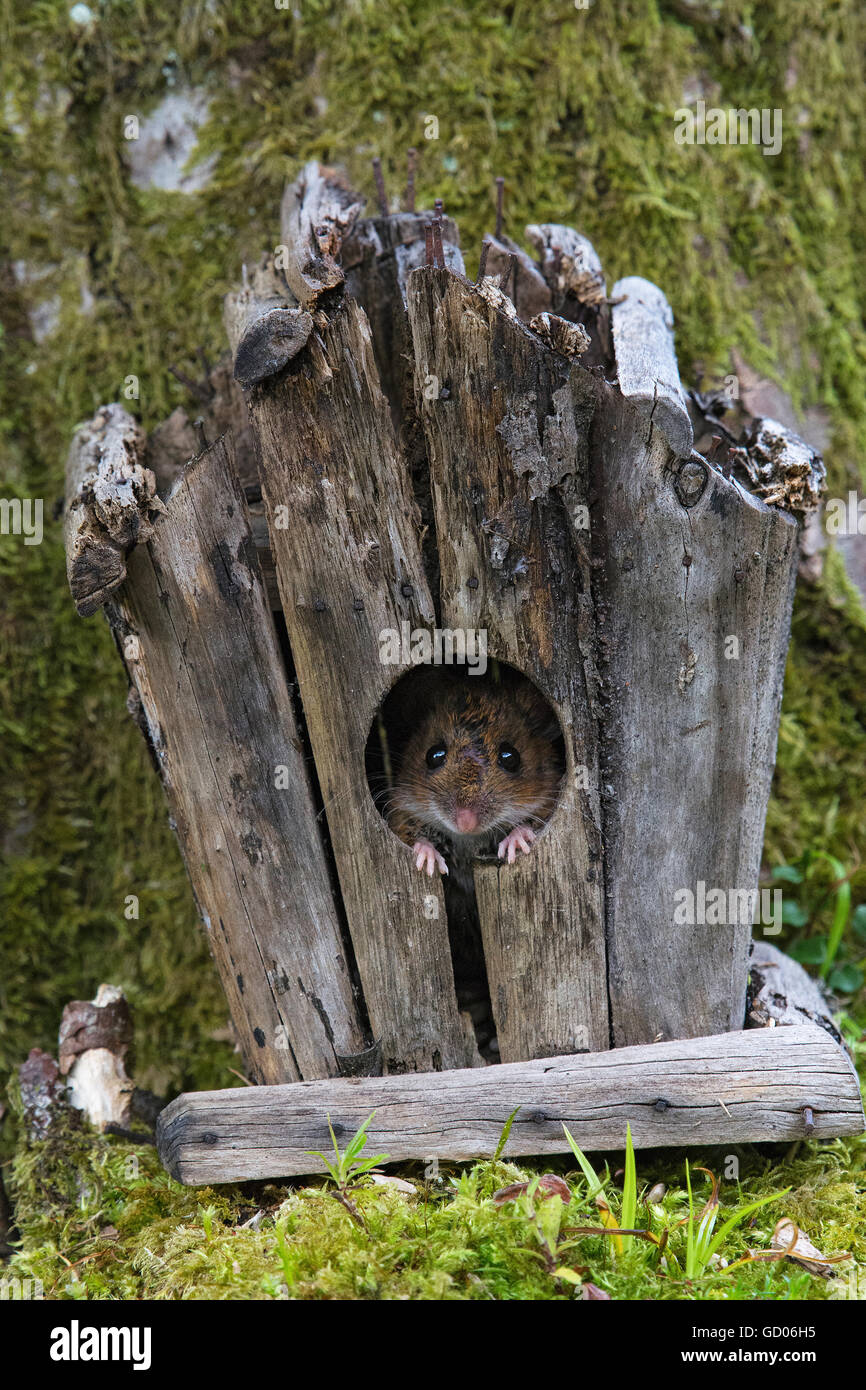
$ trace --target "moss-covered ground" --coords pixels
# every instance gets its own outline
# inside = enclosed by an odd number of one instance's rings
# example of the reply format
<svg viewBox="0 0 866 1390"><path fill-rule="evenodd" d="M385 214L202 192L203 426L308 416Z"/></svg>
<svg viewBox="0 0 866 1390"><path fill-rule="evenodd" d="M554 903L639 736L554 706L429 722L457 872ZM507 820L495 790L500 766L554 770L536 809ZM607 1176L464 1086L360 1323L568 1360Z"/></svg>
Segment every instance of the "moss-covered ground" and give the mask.
<svg viewBox="0 0 866 1390"><path fill-rule="evenodd" d="M381 153L390 187L401 179L406 146L420 146L419 196L440 195L460 224L469 269L491 220L493 175L506 177L508 230L519 238L526 221L556 220L577 225L595 241L609 278L642 273L663 286L675 309L682 376L707 387L732 371L731 349L786 391L797 409L824 412L831 496L862 488L866 438L866 185L863 178L866 13L857 0L679 3L548 0L430 5L426 0L301 0L291 8L237 1L91 0L90 6L1 0L3 91L0 315L2 495L45 499L45 541L0 534L0 708L4 877L0 902L0 1078L10 1075L33 1044L52 1049L63 1003L92 995L103 978L123 986L136 1009L138 1082L163 1093L235 1083L225 1010L156 780L124 704L125 686L102 619L78 620L66 593L60 525L51 518L72 426L138 377L138 412L148 428L188 398L166 368L222 351L221 298L242 263L273 243L283 181L310 156L342 163L371 195L370 156ZM319 1189L185 1193L158 1171L152 1152L114 1139L76 1140L76 1153L19 1152L12 1186L26 1266L55 1294L241 1296L366 1297L565 1297L533 1253L533 1232L518 1211L485 1200L513 1171L482 1165L414 1199L384 1190L360 1195L368 1232ZM866 835L866 619L835 554L820 585L798 595L765 857L770 867L828 851L852 877L852 909L836 961L850 967L842 1002L852 1039L863 1024L862 966ZM742 1201L790 1185L784 1207L823 1249L863 1251L864 1145L854 1141L803 1148L795 1160L744 1153ZM197 152L215 161L209 182L195 194L134 187L125 166L124 121L188 86L211 98ZM785 142L775 158L754 147L677 146L673 111L701 95L717 106L780 108ZM787 1266L754 1264L710 1276L691 1297L827 1296L826 1283ZM616 1296L683 1296L683 1287L588 1236L578 1259ZM789 913L788 943L827 934L834 906L833 871L820 859ZM669 1181L671 1214L683 1212L684 1155L640 1157L639 1176ZM768 1206L725 1254L764 1244L777 1208ZM139 897L138 919L123 915L128 894ZM262 1206L260 1230L237 1225ZM13 1118L4 1129L7 1154L17 1131ZM722 1204L741 1200L727 1181Z"/></svg>

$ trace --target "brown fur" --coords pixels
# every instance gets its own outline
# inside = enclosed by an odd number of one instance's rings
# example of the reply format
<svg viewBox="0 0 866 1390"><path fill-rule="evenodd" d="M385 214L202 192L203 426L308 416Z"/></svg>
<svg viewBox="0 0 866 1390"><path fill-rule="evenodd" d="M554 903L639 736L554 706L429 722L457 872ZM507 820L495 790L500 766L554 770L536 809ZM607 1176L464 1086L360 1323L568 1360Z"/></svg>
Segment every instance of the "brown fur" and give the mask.
<svg viewBox="0 0 866 1390"><path fill-rule="evenodd" d="M415 713L412 730L401 753L394 783L389 824L408 845L422 837L445 846L447 860L491 852L497 841L521 823L538 830L555 808L563 761L557 747L559 729L549 707L527 682L499 685L487 677L442 678ZM513 744L522 758L517 774L500 768L497 761L501 743ZM478 817L477 831L461 835L454 821L458 808L474 810ZM446 762L441 768L431 769L426 764L427 749L441 742L447 746Z"/></svg>

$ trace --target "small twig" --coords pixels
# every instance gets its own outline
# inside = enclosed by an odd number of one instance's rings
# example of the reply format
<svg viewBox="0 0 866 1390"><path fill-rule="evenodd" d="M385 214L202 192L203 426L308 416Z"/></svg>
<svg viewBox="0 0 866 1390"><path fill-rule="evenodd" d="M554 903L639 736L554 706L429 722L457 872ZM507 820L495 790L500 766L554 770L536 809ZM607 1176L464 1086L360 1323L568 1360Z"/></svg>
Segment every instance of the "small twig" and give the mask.
<svg viewBox="0 0 866 1390"><path fill-rule="evenodd" d="M387 218L389 214L388 204L383 174L382 170L381 159L377 156L372 161L373 170L377 193L377 197L382 217Z"/></svg>
<svg viewBox="0 0 866 1390"><path fill-rule="evenodd" d="M332 1192L332 1196L345 1208L351 1219L369 1234L365 1219L354 1203L345 1191L339 1189Z"/></svg>
<svg viewBox="0 0 866 1390"><path fill-rule="evenodd" d="M213 392L205 384L197 382L173 365L169 365L168 370L200 403L207 404L211 401Z"/></svg>
<svg viewBox="0 0 866 1390"><path fill-rule="evenodd" d="M256 1083L251 1081L236 1069L229 1067L228 1071L242 1081L247 1086L254 1087Z"/></svg>
<svg viewBox="0 0 866 1390"><path fill-rule="evenodd" d="M490 248L490 242L486 237L482 244L479 266L478 276L475 285L479 285L484 278L486 273L486 266Z"/></svg>
<svg viewBox="0 0 866 1390"><path fill-rule="evenodd" d="M434 219L433 228L434 258L436 266L445 269L445 261L442 234L442 223L441 214Z"/></svg>
<svg viewBox="0 0 866 1390"><path fill-rule="evenodd" d="M415 176L417 160L417 149L414 147L410 147L407 153L407 174L406 203L407 211L415 213Z"/></svg>

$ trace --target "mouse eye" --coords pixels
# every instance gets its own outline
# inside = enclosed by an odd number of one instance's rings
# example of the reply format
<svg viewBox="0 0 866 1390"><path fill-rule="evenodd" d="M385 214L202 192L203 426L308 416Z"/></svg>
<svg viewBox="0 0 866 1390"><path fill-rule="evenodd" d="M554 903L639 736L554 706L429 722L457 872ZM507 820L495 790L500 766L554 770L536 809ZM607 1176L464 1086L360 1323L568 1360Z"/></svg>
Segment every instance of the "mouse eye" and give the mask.
<svg viewBox="0 0 866 1390"><path fill-rule="evenodd" d="M426 763L428 768L435 769L441 768L446 761L447 751L445 743L438 743L431 746L426 753Z"/></svg>
<svg viewBox="0 0 866 1390"><path fill-rule="evenodd" d="M497 762L499 766L503 769L511 773L515 773L519 770L521 762L520 754L511 744L506 742L500 745Z"/></svg>

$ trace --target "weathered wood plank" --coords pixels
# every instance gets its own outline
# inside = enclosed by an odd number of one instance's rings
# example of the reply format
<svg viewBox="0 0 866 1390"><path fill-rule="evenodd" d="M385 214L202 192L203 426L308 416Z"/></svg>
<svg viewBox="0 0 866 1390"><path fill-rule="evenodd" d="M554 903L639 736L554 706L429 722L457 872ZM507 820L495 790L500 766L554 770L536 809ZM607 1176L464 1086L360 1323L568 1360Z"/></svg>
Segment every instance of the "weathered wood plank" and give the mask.
<svg viewBox="0 0 866 1390"><path fill-rule="evenodd" d="M363 200L351 190L340 172L310 160L296 180L286 188L281 207L281 234L285 257L284 271L288 285L302 309L313 309L322 293L343 285L344 275L339 261L342 244L363 207Z"/></svg>
<svg viewBox="0 0 866 1390"><path fill-rule="evenodd" d="M818 981L809 975L800 964L768 941L752 941L749 962L749 980L746 1027L787 1026L811 1022L823 1028L841 1047L846 1045L834 1021L832 996L825 995Z"/></svg>
<svg viewBox="0 0 866 1390"><path fill-rule="evenodd" d="M609 983L613 1040L618 1046L742 1027L751 918L719 924L680 925L675 915L700 888L751 891L757 887L764 822L773 768L797 554L797 526L789 514L769 508L715 471L698 455L680 456L670 441L688 442L688 430L678 413L674 358L669 363L665 409L652 412L657 366L632 333L618 333L614 308L614 337L620 383L628 383L632 400L613 389L603 392L593 426L593 545L597 563L594 584L605 685L602 775ZM656 337L668 331L662 310Z"/></svg>
<svg viewBox="0 0 866 1390"><path fill-rule="evenodd" d="M115 403L104 406L74 434L67 461L64 530L68 581L79 615L90 617L125 579L127 552L152 534L153 520L164 508L156 492L156 478L143 462L145 439L140 426L123 407Z"/></svg>
<svg viewBox="0 0 866 1390"><path fill-rule="evenodd" d="M434 215L428 212L402 212L386 217L365 218L358 221L346 241L342 258L347 290L363 308L371 328L374 352L381 387L389 401L398 437L405 423L414 424L414 387L411 339L408 328L406 298L408 278L412 270L425 263L425 230ZM462 273L464 269L456 223L444 216L441 223L444 257L448 266ZM404 433L401 442L411 469L412 440Z"/></svg>
<svg viewBox="0 0 866 1390"><path fill-rule="evenodd" d="M434 615L417 541L417 518L386 401L380 392L367 319L354 301L347 298L321 320L309 344L284 374L251 389L250 410L260 443L261 479L283 607L346 911L374 1035L381 1039L386 1070L437 1070L466 1060L466 1039L457 1008L442 891L415 872L410 849L391 832L373 804L365 776L364 750L376 711L399 670L382 664L380 635L384 630L433 625Z"/></svg>
<svg viewBox="0 0 866 1390"><path fill-rule="evenodd" d="M822 1029L805 1025L740 1032L613 1051L422 1075L367 1078L181 1095L160 1113L156 1134L161 1160L176 1179L189 1184L283 1177L325 1171L308 1150L330 1151L328 1116L341 1146L375 1112L368 1131L370 1151L388 1153L392 1160L429 1159L467 1160L492 1155L509 1114L519 1106L504 1152L506 1158L569 1151L561 1127L565 1123L583 1150L623 1149L628 1122L636 1148L791 1140L807 1135L806 1107L811 1108L815 1138L855 1134L863 1130L863 1113L856 1073L848 1057Z"/></svg>
<svg viewBox="0 0 866 1390"><path fill-rule="evenodd" d="M551 308L556 314L585 327L591 336L591 345L582 365L601 366L608 373L611 356L610 309L602 265L597 253L589 240L575 229L559 224L530 224L525 230L527 238L535 250L539 271L551 293Z"/></svg>
<svg viewBox="0 0 866 1390"><path fill-rule="evenodd" d="M656 427L667 439L676 458L688 457L693 447L693 429L680 379L673 336L673 314L662 290L641 277L631 276L616 282L612 296L612 331L619 389Z"/></svg>
<svg viewBox="0 0 866 1390"><path fill-rule="evenodd" d="M245 389L278 371L302 349L308 340L313 327L312 314L301 308L274 267L274 256L265 256L250 272L245 271L243 287L226 298L224 318L234 365L234 377Z"/></svg>
<svg viewBox="0 0 866 1390"><path fill-rule="evenodd" d="M130 556L128 579L108 613L143 709L151 746L163 779L185 859L246 1062L256 1081L273 1082L337 1074L340 1055L359 1053L366 1046L356 1015L351 981L284 670L251 539L243 492L233 472L227 441L220 440L183 472L151 541Z"/></svg>
<svg viewBox="0 0 866 1390"><path fill-rule="evenodd" d="M448 271L427 269L410 276L409 309L416 359L416 395L427 437L440 556L442 622L449 628L487 629L488 655L509 663L533 681L556 709L565 735L567 768L560 804L527 860L515 866L477 868L475 877L490 990L503 1061L609 1046L608 1034L596 730L580 652L592 643L588 549L572 545L569 512L586 503L587 443L597 384L566 358L552 352L515 319L512 306L486 281L483 293ZM431 375L442 387L432 399L424 388Z"/></svg>

